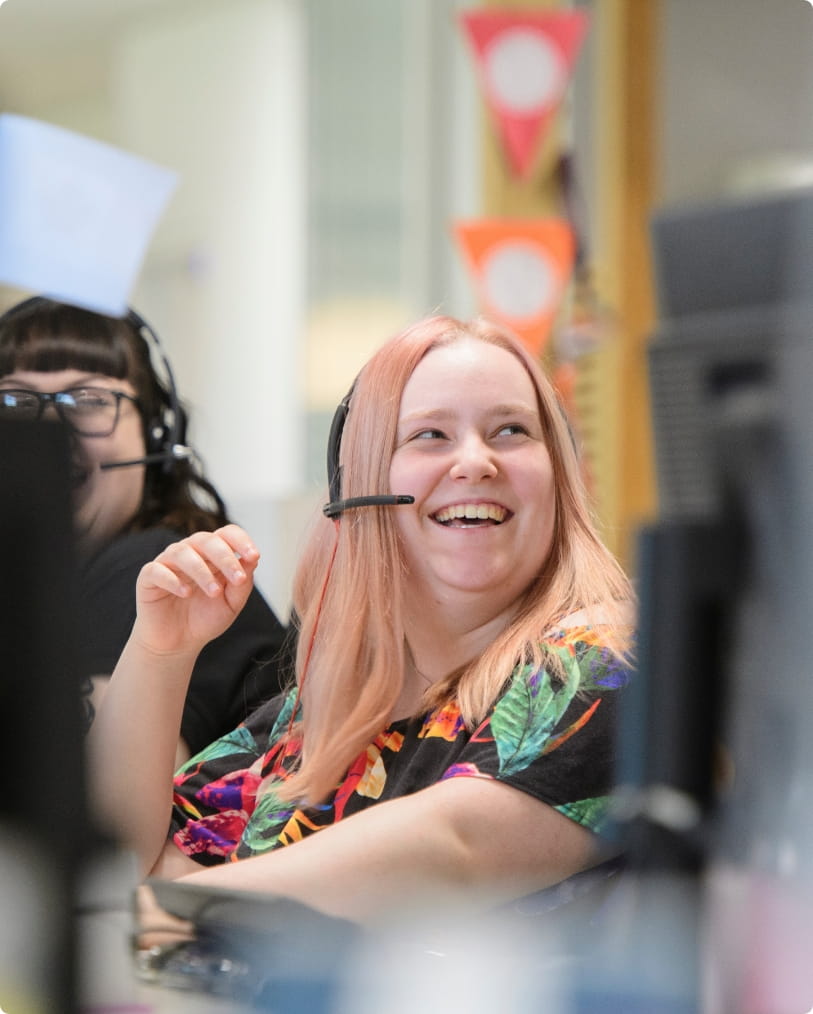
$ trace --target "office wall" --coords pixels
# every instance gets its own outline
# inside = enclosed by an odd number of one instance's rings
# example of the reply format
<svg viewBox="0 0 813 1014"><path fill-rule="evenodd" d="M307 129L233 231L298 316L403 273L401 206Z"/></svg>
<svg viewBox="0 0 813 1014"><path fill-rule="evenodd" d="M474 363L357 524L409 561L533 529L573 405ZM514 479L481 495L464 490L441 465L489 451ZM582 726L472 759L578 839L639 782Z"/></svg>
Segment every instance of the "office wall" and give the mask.
<svg viewBox="0 0 813 1014"><path fill-rule="evenodd" d="M112 48L110 95L122 146L179 171L180 184L154 236L136 294L138 304L147 307L169 343L182 390L192 412L195 444L202 452L208 470L236 519L248 527L264 552L258 583L285 613L293 539L279 512L303 490L304 400L301 363L305 296L305 45L302 12L296 0L238 0L229 4L205 4L193 18L163 13L128 31Z"/></svg>

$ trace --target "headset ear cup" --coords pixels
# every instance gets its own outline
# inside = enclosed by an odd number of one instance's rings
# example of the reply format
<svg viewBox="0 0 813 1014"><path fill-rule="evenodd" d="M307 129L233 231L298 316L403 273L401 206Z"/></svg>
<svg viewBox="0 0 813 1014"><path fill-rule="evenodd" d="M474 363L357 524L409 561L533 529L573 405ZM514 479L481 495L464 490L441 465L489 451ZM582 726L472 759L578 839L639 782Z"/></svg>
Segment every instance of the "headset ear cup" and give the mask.
<svg viewBox="0 0 813 1014"><path fill-rule="evenodd" d="M153 419L147 427L146 452L148 455L163 453L170 449L170 443L171 435L165 423L159 420Z"/></svg>
<svg viewBox="0 0 813 1014"><path fill-rule="evenodd" d="M169 452L177 445L186 444L186 418L181 406L171 366L157 333L139 313L128 307L127 319L143 339L146 345L150 361L150 367L157 390L159 417L150 420L147 430L148 453L162 453ZM167 466L171 468L171 457L167 462ZM160 377L159 366L164 376Z"/></svg>
<svg viewBox="0 0 813 1014"><path fill-rule="evenodd" d="M329 492L329 498L331 502L338 501L341 497L341 468L339 462L342 436L349 409L350 400L355 386L355 380L350 389L337 407L332 420L327 445L327 473Z"/></svg>

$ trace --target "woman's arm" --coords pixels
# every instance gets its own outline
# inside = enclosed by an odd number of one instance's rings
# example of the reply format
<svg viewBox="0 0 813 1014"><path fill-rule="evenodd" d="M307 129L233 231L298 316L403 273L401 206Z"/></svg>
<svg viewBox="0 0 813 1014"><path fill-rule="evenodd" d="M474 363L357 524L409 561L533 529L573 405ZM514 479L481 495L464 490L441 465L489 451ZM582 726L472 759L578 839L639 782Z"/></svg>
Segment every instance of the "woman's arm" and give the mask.
<svg viewBox="0 0 813 1014"><path fill-rule="evenodd" d="M89 696L89 700L93 716L99 711L103 697L109 685L111 677L110 675L95 675L90 678L92 690ZM175 771L180 767L191 757L192 752L182 734L177 739L174 764Z"/></svg>
<svg viewBox="0 0 813 1014"><path fill-rule="evenodd" d="M452 778L409 796L378 804L296 843L256 857L187 874L189 861L170 842L155 873L202 885L263 892L290 897L326 913L370 924L387 919L393 905L423 907L463 914L470 909L481 910L550 886L600 860L598 841L592 833L526 793L498 781L472 777Z"/></svg>
<svg viewBox="0 0 813 1014"><path fill-rule="evenodd" d="M121 535L113 539L81 565L78 582L80 661L82 673L90 675L92 690L88 700L94 715L99 709L113 672L131 632L136 616L135 587L141 568L182 537L178 533L165 528L150 528ZM189 697L187 693L182 730L176 751L177 767L215 736L198 743L192 751L184 736L189 716ZM195 685L201 660L199 656L192 679L191 688Z"/></svg>
<svg viewBox="0 0 813 1014"><path fill-rule="evenodd" d="M99 818L136 852L145 871L152 868L165 843L170 816L173 774L183 705L195 660L203 645L226 629L246 602L259 556L246 534L232 524L214 533L198 533L170 546L141 570L136 587L137 618L88 737L91 798Z"/></svg>

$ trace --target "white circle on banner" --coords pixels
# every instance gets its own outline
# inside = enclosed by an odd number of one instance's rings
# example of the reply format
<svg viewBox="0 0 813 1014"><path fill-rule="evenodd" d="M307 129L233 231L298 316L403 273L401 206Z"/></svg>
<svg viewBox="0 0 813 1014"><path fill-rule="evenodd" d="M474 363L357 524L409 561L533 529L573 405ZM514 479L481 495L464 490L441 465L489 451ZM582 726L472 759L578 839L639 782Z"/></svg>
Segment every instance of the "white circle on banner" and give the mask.
<svg viewBox="0 0 813 1014"><path fill-rule="evenodd" d="M482 279L487 300L502 317L517 320L531 320L551 310L557 287L557 276L550 259L542 248L530 243L513 241L500 244L483 261Z"/></svg>
<svg viewBox="0 0 813 1014"><path fill-rule="evenodd" d="M520 114L529 114L554 104L560 98L566 76L566 69L560 54L544 35L526 28L517 27L499 33L488 46L484 53L484 66L493 91L493 98L506 110Z"/></svg>

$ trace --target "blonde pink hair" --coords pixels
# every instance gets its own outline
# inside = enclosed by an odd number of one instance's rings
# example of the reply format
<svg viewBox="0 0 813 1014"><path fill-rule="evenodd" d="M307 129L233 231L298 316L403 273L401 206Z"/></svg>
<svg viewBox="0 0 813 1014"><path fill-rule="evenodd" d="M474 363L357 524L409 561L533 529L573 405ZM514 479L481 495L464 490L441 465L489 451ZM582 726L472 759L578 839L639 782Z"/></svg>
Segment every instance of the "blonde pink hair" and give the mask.
<svg viewBox="0 0 813 1014"><path fill-rule="evenodd" d="M468 338L503 347L521 362L534 384L545 438L553 466L556 513L551 551L543 568L522 596L514 619L483 654L430 689L422 703L422 712L454 698L470 727L482 721L520 661L551 665L544 648L544 634L580 611L608 627L608 646L622 656L629 652L629 615L633 594L625 574L601 540L591 517L575 443L553 386L520 341L506 329L482 318L465 323L450 317L435 316L420 321L390 340L370 359L356 380L341 444L342 497L394 492L389 489L389 468L395 444L401 394L415 367L431 349ZM337 523L320 516L315 520L294 578L294 606L300 620L297 672L303 703L301 766L293 778L276 788L285 796L315 803L329 794L358 755L388 723L404 682L405 638L401 592L407 577L390 506L346 512Z"/></svg>

